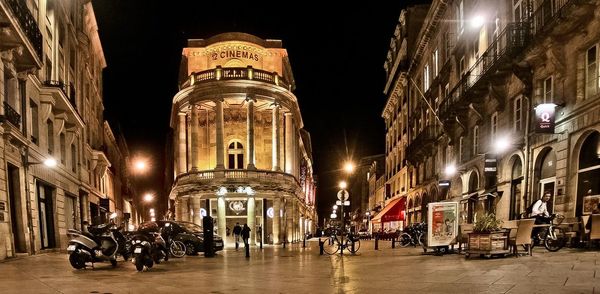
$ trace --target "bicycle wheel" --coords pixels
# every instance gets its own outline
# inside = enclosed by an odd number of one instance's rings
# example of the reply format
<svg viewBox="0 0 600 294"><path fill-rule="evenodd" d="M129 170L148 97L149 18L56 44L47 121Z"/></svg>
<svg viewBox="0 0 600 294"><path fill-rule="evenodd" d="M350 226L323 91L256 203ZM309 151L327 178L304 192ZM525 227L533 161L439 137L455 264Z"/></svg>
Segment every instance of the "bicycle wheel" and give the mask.
<svg viewBox="0 0 600 294"><path fill-rule="evenodd" d="M360 246L360 241L357 237L356 239L350 240L347 241L347 247L346 247L350 252L354 254L355 253L359 250ZM352 245L354 245L354 250L352 246Z"/></svg>
<svg viewBox="0 0 600 294"><path fill-rule="evenodd" d="M563 229L561 228L555 227L550 231L549 231L544 241L544 245L547 250L551 252L555 252L559 250L563 247L565 246L566 240L566 235Z"/></svg>
<svg viewBox="0 0 600 294"><path fill-rule="evenodd" d="M330 255L332 255L334 254L339 250L340 244L337 238L332 236L332 237L327 238L324 242L323 246L324 252Z"/></svg>
<svg viewBox="0 0 600 294"><path fill-rule="evenodd" d="M180 241L174 241L173 243L172 241L170 248L170 252L173 257L180 258L186 255L186 247L184 243Z"/></svg>
<svg viewBox="0 0 600 294"><path fill-rule="evenodd" d="M401 247L406 247L411 244L411 236L407 233L403 233L399 238L399 242Z"/></svg>
<svg viewBox="0 0 600 294"><path fill-rule="evenodd" d="M423 249L424 252L427 252L427 246L426 233L420 233L419 237L418 235L418 240L419 244Z"/></svg>

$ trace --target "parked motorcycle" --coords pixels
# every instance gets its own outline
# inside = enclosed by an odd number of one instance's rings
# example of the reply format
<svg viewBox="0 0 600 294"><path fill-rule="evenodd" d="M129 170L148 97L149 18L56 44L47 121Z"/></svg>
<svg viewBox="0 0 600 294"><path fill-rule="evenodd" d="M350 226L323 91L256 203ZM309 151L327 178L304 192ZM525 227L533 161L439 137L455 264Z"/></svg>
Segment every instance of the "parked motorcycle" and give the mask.
<svg viewBox="0 0 600 294"><path fill-rule="evenodd" d="M110 216L109 223L96 226L89 226L86 232L85 228L81 231L70 229L67 234L70 239L67 249L69 256L69 261L73 268L77 269L81 269L85 267L86 263L91 262L92 264L98 262L109 261L114 268L117 264L117 259L118 255L122 255L127 261L128 257L128 253L125 247L125 238L121 232L121 228L117 227L113 222L118 214L114 213Z"/></svg>
<svg viewBox="0 0 600 294"><path fill-rule="evenodd" d="M155 228L150 228L136 232L131 239L131 244L130 246L132 251L133 261L138 271L142 271L146 268L153 268L154 263L158 264L163 260L167 261L169 257L169 248L168 244L163 235L167 236L168 232L164 232L157 227Z"/></svg>

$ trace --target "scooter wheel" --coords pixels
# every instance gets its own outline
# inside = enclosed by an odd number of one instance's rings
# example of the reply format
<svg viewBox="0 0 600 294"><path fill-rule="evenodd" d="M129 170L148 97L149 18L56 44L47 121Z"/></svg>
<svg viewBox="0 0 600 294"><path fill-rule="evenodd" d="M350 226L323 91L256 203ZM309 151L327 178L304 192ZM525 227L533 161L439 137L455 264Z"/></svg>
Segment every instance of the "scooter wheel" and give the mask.
<svg viewBox="0 0 600 294"><path fill-rule="evenodd" d="M154 264L152 258L149 256L147 256L145 260L145 266L148 268L152 268Z"/></svg>
<svg viewBox="0 0 600 294"><path fill-rule="evenodd" d="M136 270L140 272L143 271L144 267L143 257L142 259L141 256L139 256L135 258L135 264Z"/></svg>
<svg viewBox="0 0 600 294"><path fill-rule="evenodd" d="M85 268L85 260L83 256L77 252L72 252L69 257L69 261L73 268L78 269L78 270L84 268Z"/></svg>
<svg viewBox="0 0 600 294"><path fill-rule="evenodd" d="M115 259L111 259L110 262L113 268L117 266L117 260Z"/></svg>
<svg viewBox="0 0 600 294"><path fill-rule="evenodd" d="M168 261L169 257L169 252L167 250L163 250L164 257L164 261Z"/></svg>

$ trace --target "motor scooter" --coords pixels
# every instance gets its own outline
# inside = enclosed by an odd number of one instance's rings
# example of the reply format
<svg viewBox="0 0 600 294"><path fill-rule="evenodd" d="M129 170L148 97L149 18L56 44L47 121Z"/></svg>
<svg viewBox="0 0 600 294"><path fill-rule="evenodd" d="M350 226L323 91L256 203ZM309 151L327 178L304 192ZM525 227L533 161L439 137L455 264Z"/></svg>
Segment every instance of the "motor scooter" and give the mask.
<svg viewBox="0 0 600 294"><path fill-rule="evenodd" d="M121 232L121 228L117 227L114 222L117 214L113 213L109 219L109 223L95 226L84 227L82 231L69 229L67 234L70 239L67 249L69 256L69 261L73 268L78 269L85 268L87 262L91 262L93 268L93 264L97 262L109 261L114 268L117 264L117 258L119 254L128 260L128 254L125 248L125 238Z"/></svg>

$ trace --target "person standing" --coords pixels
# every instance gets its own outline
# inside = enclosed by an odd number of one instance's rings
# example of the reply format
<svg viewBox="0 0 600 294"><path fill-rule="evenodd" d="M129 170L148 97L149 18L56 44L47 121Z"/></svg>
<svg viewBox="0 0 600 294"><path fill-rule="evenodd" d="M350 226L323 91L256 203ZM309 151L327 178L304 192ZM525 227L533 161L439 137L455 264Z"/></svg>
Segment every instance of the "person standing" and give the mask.
<svg viewBox="0 0 600 294"><path fill-rule="evenodd" d="M238 222L236 223L233 229L234 238L235 242L235 245L236 251L239 247L239 241L240 235L242 231L242 229Z"/></svg>

